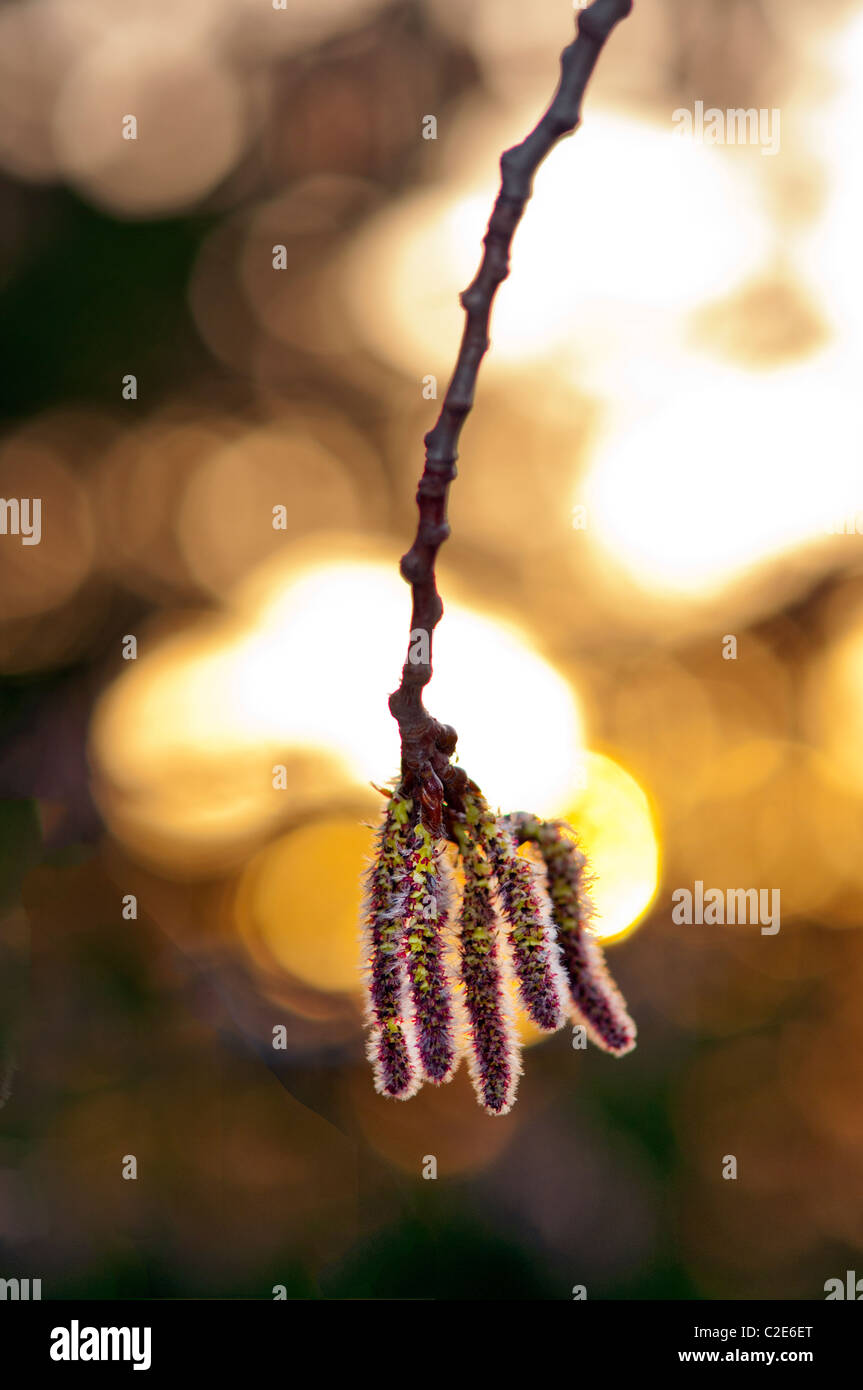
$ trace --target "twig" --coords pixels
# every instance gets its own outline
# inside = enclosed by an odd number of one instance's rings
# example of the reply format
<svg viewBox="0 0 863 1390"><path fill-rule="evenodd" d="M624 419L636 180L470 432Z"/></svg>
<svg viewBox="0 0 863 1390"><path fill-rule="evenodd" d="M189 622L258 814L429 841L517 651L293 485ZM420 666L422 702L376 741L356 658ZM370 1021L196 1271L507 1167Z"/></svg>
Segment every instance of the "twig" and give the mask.
<svg viewBox="0 0 863 1390"><path fill-rule="evenodd" d="M399 571L412 588L411 640L398 689L389 698L389 709L399 725L401 741L401 784L407 796L418 794L424 820L433 832L441 831L445 800L457 806L468 781L464 773L450 762L457 740L456 730L435 720L423 706L422 691L432 677L432 635L444 610L436 582L435 566L438 549L451 533L447 518L448 489L456 476L459 435L473 403L479 366L489 346L489 320L497 288L508 275L512 239L530 197L536 171L555 145L580 125L582 98L600 53L614 26L631 12L633 0L597 0L578 15L576 38L562 51L560 82L548 109L522 143L504 152L500 160L501 183L484 239L484 253L475 279L459 298L467 316L456 364L436 424L425 436L425 463L417 494L419 518L415 541L401 560Z"/></svg>

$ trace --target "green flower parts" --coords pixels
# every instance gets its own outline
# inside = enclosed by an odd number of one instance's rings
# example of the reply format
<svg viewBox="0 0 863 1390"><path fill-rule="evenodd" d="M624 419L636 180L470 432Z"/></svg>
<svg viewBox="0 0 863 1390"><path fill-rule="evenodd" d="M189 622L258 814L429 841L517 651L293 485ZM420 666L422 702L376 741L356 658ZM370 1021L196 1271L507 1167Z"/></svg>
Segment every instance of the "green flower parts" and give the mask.
<svg viewBox="0 0 863 1390"><path fill-rule="evenodd" d="M437 1084L450 1080L464 1054L480 1104L491 1114L503 1115L512 1107L521 1070L520 1045L511 1007L515 993L535 1026L550 1033L570 1021L583 1025L594 1044L617 1056L635 1047L636 1029L609 974L591 922L593 914L584 855L567 826L525 814L495 817L475 784L468 783L459 811L448 817L448 833L434 838L415 803L396 790L390 798L367 879L364 912L364 941L367 993L368 1052L379 1093L407 1100L426 1081ZM537 846L542 867L516 852L525 842Z"/></svg>

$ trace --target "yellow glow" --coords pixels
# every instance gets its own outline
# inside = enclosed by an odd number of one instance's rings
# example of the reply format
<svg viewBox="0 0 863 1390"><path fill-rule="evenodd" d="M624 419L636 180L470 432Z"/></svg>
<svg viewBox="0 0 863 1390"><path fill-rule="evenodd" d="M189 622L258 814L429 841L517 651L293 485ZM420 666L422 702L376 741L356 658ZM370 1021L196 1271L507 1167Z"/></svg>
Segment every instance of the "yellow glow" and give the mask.
<svg viewBox="0 0 863 1390"><path fill-rule="evenodd" d="M827 544L831 526L838 529L846 515L862 506L860 460L863 453L863 422L854 391L824 361L756 377L731 369L697 369L677 379L675 391L660 408L608 439L597 455L586 483L580 480L572 502L588 500L588 534L646 589L673 594L703 595L722 589L756 566L811 541Z"/></svg>
<svg viewBox="0 0 863 1390"><path fill-rule="evenodd" d="M548 1040L551 1035L537 1026L526 1012L520 1001L515 983L511 978L505 983L510 1007L514 1018L517 1035L522 1048L529 1048L540 1044Z"/></svg>
<svg viewBox="0 0 863 1390"><path fill-rule="evenodd" d="M386 695L396 683L406 649L407 590L391 566L345 562L314 567L286 587L276 586L259 611L255 631L245 645L242 664L234 670L233 693L253 728L275 735L285 727L285 697L289 690L290 736L337 750L359 783L389 775L397 758L397 732L386 706ZM427 705L457 727L464 761L489 798L513 805L559 805L577 775L581 742L580 719L567 683L532 650L525 636L451 601L435 638L435 675L428 690ZM513 736L513 709L527 719L524 736ZM332 674L347 670L350 710L346 709L346 690Z"/></svg>
<svg viewBox="0 0 863 1390"><path fill-rule="evenodd" d="M831 34L824 60L833 71L835 86L831 85L829 99L807 112L802 135L825 178L826 194L819 218L800 240L799 266L817 292L822 306L828 310L841 343L855 352L859 351L863 327L863 276L859 249L863 236L863 176L859 155L859 132L863 115L863 97L859 77L863 55L863 16L856 14L849 23Z"/></svg>
<svg viewBox="0 0 863 1390"><path fill-rule="evenodd" d="M358 927L361 899L360 874L373 848L372 831L350 818L328 818L305 825L266 849L248 868L242 897L247 902L248 921L240 925L258 934L281 967L310 986L327 991L357 992L360 952Z"/></svg>
<svg viewBox="0 0 863 1390"><path fill-rule="evenodd" d="M618 938L634 929L645 915L655 896L659 881L659 841L648 799L636 780L617 763L607 756L591 752L585 756L585 785L568 807L565 817L587 854L590 870L596 879L591 891L597 911L595 926L598 935L604 939Z"/></svg>
<svg viewBox="0 0 863 1390"><path fill-rule="evenodd" d="M494 310L490 369L582 346L592 362L598 353L631 351L632 332L639 315L673 317L701 301L725 293L762 266L767 250L766 222L742 176L719 149L683 141L668 128L592 109L589 134L563 143L539 173L527 215L516 233L513 255L518 271L503 287ZM443 190L424 191L382 213L351 252L345 266L345 290L357 327L381 355L420 372L446 368L462 325L457 293L474 277L496 186L501 134L499 111L486 129L464 131L463 143L471 152L470 163ZM538 97L509 115L508 129L526 132L536 119Z"/></svg>
<svg viewBox="0 0 863 1390"><path fill-rule="evenodd" d="M266 848L246 868L238 896L239 927L257 956L256 943L262 943L281 968L312 987L327 991L355 993L358 988L361 877L373 851L373 832L354 817L341 815L312 820ZM584 787L571 802L567 818L589 856L591 872L598 877L592 891L597 910L596 930L604 938L617 937L632 929L647 911L657 889L659 852L655 829L646 797L635 780L610 758L596 753L586 754ZM548 1037L530 1022L513 991L511 1000L523 1045L530 1046Z"/></svg>
<svg viewBox="0 0 863 1390"><path fill-rule="evenodd" d="M203 455L187 484L177 518L177 534L186 562L198 581L218 593L228 592L240 577L258 567L265 558L284 551L287 542L326 529L361 529L369 523L370 501L382 491L381 479L361 437L336 416L318 421L311 415L256 427L221 442ZM271 514L274 499L288 500L284 529L261 533L260 518Z"/></svg>
<svg viewBox="0 0 863 1390"><path fill-rule="evenodd" d="M147 652L110 688L97 710L93 728L93 750L107 816L118 833L135 841L137 826L151 854L182 853L183 846L229 846L288 814L301 814L340 788L342 795L393 776L398 766L398 735L386 698L396 684L407 647L409 596L393 565L347 559L341 562L270 565L237 595L232 613L203 623ZM450 602L435 645L435 672L427 704L458 729L464 762L494 804L552 814L562 809L579 777L582 742L581 719L569 686L518 631ZM288 767L288 790L272 790L272 765ZM327 774L315 796L313 762ZM159 828L167 820L173 829L168 846Z"/></svg>
<svg viewBox="0 0 863 1390"><path fill-rule="evenodd" d="M818 663L808 683L807 696L812 732L827 759L833 775L839 784L858 796L863 795L863 622L858 615L857 621L846 628Z"/></svg>

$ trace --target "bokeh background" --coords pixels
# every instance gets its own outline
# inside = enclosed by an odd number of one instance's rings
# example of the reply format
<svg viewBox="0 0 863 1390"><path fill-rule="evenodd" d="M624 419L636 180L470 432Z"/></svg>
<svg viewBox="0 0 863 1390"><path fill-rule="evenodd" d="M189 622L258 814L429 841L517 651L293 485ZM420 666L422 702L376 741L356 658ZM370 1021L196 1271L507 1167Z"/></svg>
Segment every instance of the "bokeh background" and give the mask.
<svg viewBox="0 0 863 1390"><path fill-rule="evenodd" d="M376 1097L364 1056L357 982L359 881L399 744L386 704L405 653L410 602L396 565L414 530L414 485L461 331L457 293L472 277L504 147L522 138L548 101L573 18L566 0L294 0L281 12L267 0L21 0L0 7L0 496L43 498L42 543L0 539L0 1275L43 1278L43 1297L270 1297L277 1284L292 1298L568 1298L577 1283L593 1298L823 1298L825 1280L863 1266L863 408L863 178L859 156L863 6L834 0L641 0L601 57L580 130L541 170L498 302L438 572L446 603L428 705L459 729L461 760L498 806L570 817L591 852L610 965L640 1026L640 1048L623 1061L530 1034L518 1105L504 1120L480 1112L464 1075L403 1105ZM673 924L671 892L694 885L781 890L781 930ZM673 135L673 111L695 104L780 111L781 149L698 144ZM138 1181L121 1179L124 1155L137 1156ZM138 140L120 138L125 115L136 115Z"/></svg>

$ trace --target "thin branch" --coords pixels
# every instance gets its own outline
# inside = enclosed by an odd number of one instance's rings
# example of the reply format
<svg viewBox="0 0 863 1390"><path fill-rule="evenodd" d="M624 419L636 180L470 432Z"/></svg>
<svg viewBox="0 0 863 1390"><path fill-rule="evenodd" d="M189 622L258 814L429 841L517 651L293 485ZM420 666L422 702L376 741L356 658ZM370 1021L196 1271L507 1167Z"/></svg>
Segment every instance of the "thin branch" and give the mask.
<svg viewBox="0 0 863 1390"><path fill-rule="evenodd" d="M522 143L504 152L501 158L501 185L483 241L484 253L475 279L459 298L467 316L457 360L436 424L425 436L425 467L417 491L419 518L415 541L400 563L401 575L412 587L411 640L398 689L389 698L389 709L399 725L402 754L402 784L408 796L418 790L424 819L433 831L441 828L445 798L458 802L466 784L465 774L449 762L458 738L454 729L435 720L424 707L421 693L432 677L432 634L444 611L436 582L435 566L438 550L451 533L447 518L448 489L456 476L459 435L473 403L479 366L489 346L489 320L497 288L508 275L512 239L530 197L536 172L553 147L580 125L582 98L600 53L614 26L631 12L633 0L596 0L578 15L576 38L562 51L560 82L548 109Z"/></svg>

